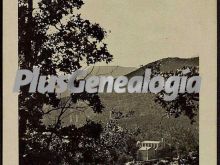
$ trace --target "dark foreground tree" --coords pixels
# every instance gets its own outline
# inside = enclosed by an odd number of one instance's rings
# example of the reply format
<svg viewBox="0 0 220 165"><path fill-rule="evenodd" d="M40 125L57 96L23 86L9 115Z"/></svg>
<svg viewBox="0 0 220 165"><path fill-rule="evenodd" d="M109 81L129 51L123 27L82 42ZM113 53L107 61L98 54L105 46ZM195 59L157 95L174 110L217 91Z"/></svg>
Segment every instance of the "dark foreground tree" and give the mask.
<svg viewBox="0 0 220 165"><path fill-rule="evenodd" d="M191 121L191 123L195 122L195 118L198 113L199 107L199 93L186 93L188 92L183 93L179 93L176 99L171 101L166 101L162 98L164 98L165 91L161 91L161 92L157 94L155 101L157 103L163 107L165 109L168 116L172 116L176 118L182 116L180 115L184 115L188 117ZM159 73L168 80L169 76L187 76L185 77L199 76L199 68L197 67L185 67L180 69L175 72ZM189 69L189 72L185 74L184 75L182 71L186 69Z"/></svg>
<svg viewBox="0 0 220 165"><path fill-rule="evenodd" d="M126 161L135 159L136 154L137 150L136 141L133 133L121 128L116 122L110 121L103 127L99 124L95 123L89 120L83 127L77 128L75 126L71 126L63 128L60 132L60 136L67 137L60 141L59 142L59 138L55 141L52 142L54 150L54 154L61 156L62 163L73 164L120 164L124 164ZM56 148L63 150L57 153ZM61 143L62 147L59 146Z"/></svg>
<svg viewBox="0 0 220 165"><path fill-rule="evenodd" d="M68 74L82 67L82 63L89 65L102 61L109 63L112 59L112 55L108 52L107 47L103 40L106 36L106 31L97 24L93 24L88 20L82 19L78 11L84 3L82 0L19 0L18 26L19 34L19 68L33 70L34 67L41 67L41 74L48 75L56 75L59 73ZM60 164L64 163L65 158L62 154L63 148L60 146L53 147L52 144L56 139L65 140L66 137L61 136L60 133L64 129L61 122L62 117L67 110L69 105L75 103L79 100L83 101L96 112L101 112L103 107L97 94L89 94L85 93L78 95L72 95L64 104L56 94L44 94L36 93L32 94L28 93L29 85L21 88L19 96L19 156L20 164ZM48 114L52 111L44 112L44 105L47 105L55 110L59 110L59 115L54 125L46 126L42 123L42 119L46 112ZM71 131L73 127L66 127L66 132ZM96 124L91 124L90 127L96 127ZM75 137L79 134L71 134ZM77 155L69 155L73 157Z"/></svg>

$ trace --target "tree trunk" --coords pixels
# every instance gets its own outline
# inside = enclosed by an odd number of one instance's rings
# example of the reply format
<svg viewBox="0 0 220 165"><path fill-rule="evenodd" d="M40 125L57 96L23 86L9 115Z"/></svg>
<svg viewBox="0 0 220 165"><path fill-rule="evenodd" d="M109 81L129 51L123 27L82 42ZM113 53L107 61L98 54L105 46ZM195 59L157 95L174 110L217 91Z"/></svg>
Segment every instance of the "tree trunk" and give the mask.
<svg viewBox="0 0 220 165"><path fill-rule="evenodd" d="M27 11L28 13L26 25L22 25L22 27L25 29L21 29L25 31L25 36L24 36L26 44L24 45L25 49L23 53L24 57L21 62L19 67L22 69L30 69L32 66L32 54L33 56L32 49L32 18L33 4L33 0L28 0L28 7ZM25 97L26 95L21 96L21 93L19 96L19 118L19 164L26 164L24 161L25 147L26 143L24 138L23 140L27 127L26 126L27 116L24 114L26 114L25 109L20 106L21 101L25 101L23 100L25 99L20 97ZM26 93L27 88L23 88L23 91L21 91L23 94ZM22 18L25 19L27 18ZM20 51L19 53L21 53ZM20 58L19 60L21 60ZM25 28L26 27L28 28Z"/></svg>
<svg viewBox="0 0 220 165"><path fill-rule="evenodd" d="M33 0L28 0L28 17L27 28L28 26L27 31L27 44L25 56L26 57L24 62L27 63L27 66L30 70L33 66L32 67L33 62L33 57L32 42L32 30L33 26L32 21L33 17L32 19L33 5Z"/></svg>

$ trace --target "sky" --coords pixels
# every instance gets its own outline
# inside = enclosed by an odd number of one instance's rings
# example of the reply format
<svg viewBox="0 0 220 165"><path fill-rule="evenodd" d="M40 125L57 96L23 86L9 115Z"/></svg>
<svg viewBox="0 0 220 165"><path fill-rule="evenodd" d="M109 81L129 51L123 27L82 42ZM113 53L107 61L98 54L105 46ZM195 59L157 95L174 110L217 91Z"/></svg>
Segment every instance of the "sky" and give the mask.
<svg viewBox="0 0 220 165"><path fill-rule="evenodd" d="M205 45L207 36L208 20L208 16L206 12L207 2L206 0L85 0L85 5L80 9L83 17L94 23L99 23L106 31L110 32L105 40L108 45L108 49L112 55L113 53L114 59L109 65L129 66L136 67L164 58L171 57L189 58L198 56L202 53L202 49ZM103 65L102 63L98 65Z"/></svg>

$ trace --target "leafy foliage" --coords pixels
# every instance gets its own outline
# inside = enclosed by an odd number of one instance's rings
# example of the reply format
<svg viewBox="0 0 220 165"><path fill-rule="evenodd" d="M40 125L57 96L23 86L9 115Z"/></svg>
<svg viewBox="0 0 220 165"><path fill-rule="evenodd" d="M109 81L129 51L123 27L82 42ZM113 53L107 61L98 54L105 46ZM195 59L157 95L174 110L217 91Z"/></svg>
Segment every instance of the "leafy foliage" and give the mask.
<svg viewBox="0 0 220 165"><path fill-rule="evenodd" d="M77 12L84 3L82 0L42 0L38 1L30 0L19 0L19 11L18 16L19 28L18 26L19 34L19 67L22 69L27 69L31 70L35 67L41 67L41 74L50 75L56 75L60 73L68 74L82 67L82 63L86 63L88 65L103 61L109 63L113 58L107 49L107 45L102 41L106 36L106 32L98 23L93 24L88 20L83 19ZM70 102L73 104L80 100L84 101L96 112L101 112L103 107L99 98L96 94L91 95L91 94L84 93L80 95L74 95L66 102L64 104L56 94L44 94L36 93L32 94L28 93L28 87L24 86L21 90L19 97L19 146L20 164L58 164L53 162L61 161L64 158L62 154L63 146L52 147L53 142L59 140L56 135L60 135L59 131L62 131L61 122L62 116L68 109ZM43 124L41 120L45 114L43 107L46 105L51 106L53 110L60 110L58 118L54 125L47 127ZM91 129L97 125L90 124ZM71 127L67 127L66 130L71 130ZM52 111L48 110L47 116ZM72 134L74 138L77 135ZM86 134L87 138L91 136Z"/></svg>
<svg viewBox="0 0 220 165"><path fill-rule="evenodd" d="M38 135L36 133L33 137L38 138L34 140L32 146L34 146L33 151L29 153L26 157L26 162L36 162L36 164L65 164L69 165L76 164L122 164L129 159L135 159L135 154L138 148L136 146L136 141L134 138L134 134L127 131L118 126L116 122L110 121L104 128L99 124L95 123L89 120L84 126L78 128L73 125L66 127L61 127L54 132L53 137L53 141L51 141L49 148L47 148L48 144L47 141L49 136L51 135L50 132L44 132Z"/></svg>
<svg viewBox="0 0 220 165"><path fill-rule="evenodd" d="M176 118L183 114L187 116L191 121L192 123L196 121L194 119L198 112L199 104L199 94L197 93L186 93L188 92L183 93L179 93L176 99L172 101L166 101L163 99L165 91L161 91L157 96L155 100L156 102L164 108L165 108L168 115L169 116L173 116ZM183 71L188 67L183 67L185 68L180 69L175 72L160 73L160 75L161 73L166 80L169 76L183 76L182 70ZM197 76L199 75L199 68L197 67L192 67L187 69L191 70L190 71L189 73L185 74L184 75L188 77Z"/></svg>

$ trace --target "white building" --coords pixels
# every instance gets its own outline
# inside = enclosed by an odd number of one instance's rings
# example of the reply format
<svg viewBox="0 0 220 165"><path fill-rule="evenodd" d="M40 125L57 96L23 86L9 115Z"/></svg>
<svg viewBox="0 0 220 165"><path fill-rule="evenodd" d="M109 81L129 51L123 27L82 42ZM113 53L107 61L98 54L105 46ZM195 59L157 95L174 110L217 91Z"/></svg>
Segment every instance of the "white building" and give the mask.
<svg viewBox="0 0 220 165"><path fill-rule="evenodd" d="M138 159L140 160L144 160L142 161L154 159L158 156L157 155L158 150L163 149L165 145L164 140L162 137L161 141L141 141L143 142L138 141L137 144L140 147L138 153Z"/></svg>

